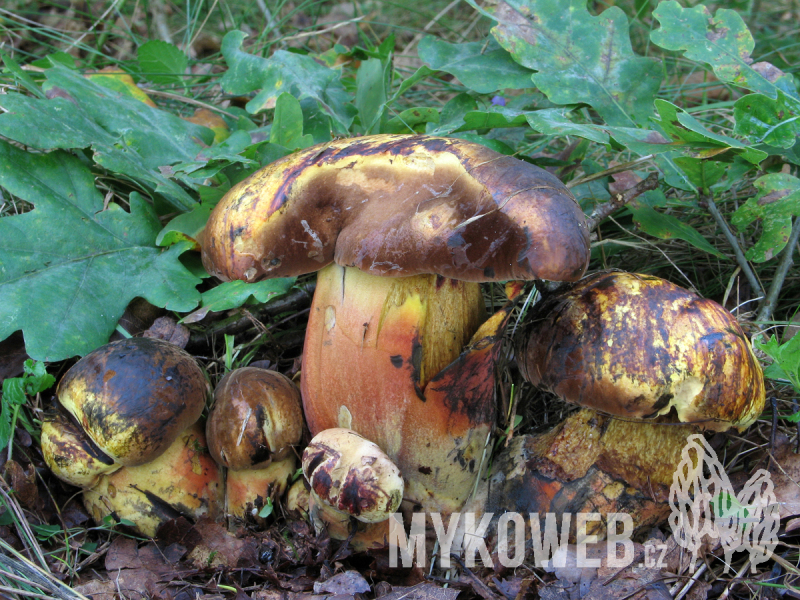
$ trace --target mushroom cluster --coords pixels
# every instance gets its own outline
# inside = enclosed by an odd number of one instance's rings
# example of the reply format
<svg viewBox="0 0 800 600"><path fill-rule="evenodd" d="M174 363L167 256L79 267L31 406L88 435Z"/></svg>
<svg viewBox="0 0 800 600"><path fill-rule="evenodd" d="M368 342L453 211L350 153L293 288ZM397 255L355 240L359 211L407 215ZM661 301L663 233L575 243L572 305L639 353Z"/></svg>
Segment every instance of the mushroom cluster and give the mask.
<svg viewBox="0 0 800 600"><path fill-rule="evenodd" d="M203 372L189 354L170 343L150 338L133 338L110 343L85 356L66 373L57 387L58 407L43 419L41 442L43 455L49 467L60 479L84 489L84 503L97 522L112 514L132 521L143 534L153 536L161 524L180 515L195 519L203 515L216 517L222 485L219 469L207 453L203 428L198 422L206 403L207 383Z"/></svg>
<svg viewBox="0 0 800 600"><path fill-rule="evenodd" d="M589 237L584 215L567 188L552 175L528 163L462 140L417 136L379 135L331 142L303 150L271 164L231 189L213 211L201 240L204 266L221 279L250 281L319 271L303 352L300 392L284 375L247 367L230 373L218 384L206 428L210 454L227 473L224 486L220 470L188 449L205 446L202 428L196 424L205 402L205 379L187 354L151 340L129 340L88 355L63 380L58 394L65 411L47 421L41 440L49 463L58 476L86 488L85 499L96 515L120 511L110 500L120 488L152 498L166 492L160 483L133 482L138 469L180 478L165 465L198 464L209 478L202 491L189 491L206 510L250 518L286 489L297 464L293 448L303 435L303 416L314 438L303 455L310 516L318 525L364 549L384 544L388 517L394 510L457 513L472 499L486 469L496 415L494 370L513 303L488 316L479 282L541 279L568 283L536 304L515 345L518 368L529 381L585 408L546 434L519 437L499 459L488 491L490 510L634 512L638 526L659 520L681 447L694 426L718 431L748 426L764 408L764 379L747 340L732 316L719 306L655 277L607 272L581 279L589 262ZM134 395L131 401L101 400L77 375L92 379L99 389L112 390L139 366L127 360L138 353L190 360L192 366L178 367L162 357L126 385ZM190 514L186 499L152 502L164 513L140 528L150 535L167 513ZM129 427L133 414L146 414L154 423L151 434ZM171 385L188 394L177 402L161 392ZM126 457L127 447L144 449L134 460ZM669 420L691 422L666 429L659 424Z"/></svg>
<svg viewBox="0 0 800 600"><path fill-rule="evenodd" d="M376 443L397 465L405 480L404 508L448 513L459 510L468 499L486 462L486 446L495 422L494 365L508 315L508 308L486 320L484 302L478 282L523 279L576 280L583 274L589 259L588 233L581 208L559 180L535 166L463 140L415 136L382 135L336 141L304 150L271 164L230 190L213 211L203 236L203 261L208 271L222 279L250 280L320 271L306 334L301 383L304 413L312 435L331 428L349 428Z"/></svg>
<svg viewBox="0 0 800 600"><path fill-rule="evenodd" d="M753 423L764 408L765 390L762 371L736 318L718 304L657 277L621 272L600 272L549 294L534 306L516 342L517 363L524 377L535 385L548 389L568 402L585 407L545 434L520 436L499 462L490 484L489 510L508 509L526 513L629 513L637 529L664 521L669 513L669 491L688 437L699 428L722 432L734 426L741 430ZM600 521L595 533L605 533L605 521Z"/></svg>
<svg viewBox="0 0 800 600"><path fill-rule="evenodd" d="M54 474L63 480L84 489L84 504L98 523L109 515L132 522L142 534L153 537L164 522L182 516L194 521L201 516L256 516L267 501L282 494L296 470L296 459L292 446L301 440L303 424L299 390L286 376L265 369L245 368L229 372L216 388L214 405L205 424L200 419L209 393L205 375L190 355L168 342L147 338L134 338L108 344L79 360L62 379L57 390L58 407L45 416L41 436L43 456Z"/></svg>
<svg viewBox="0 0 800 600"><path fill-rule="evenodd" d="M477 487L495 420L494 365L510 310L509 306L487 319L478 282L541 279L566 282L580 280L589 262L589 238L584 216L571 194L555 177L529 164L459 139L381 135L325 143L278 160L231 189L213 211L204 234L202 259L208 271L222 279L248 281L320 271L304 345L301 386L305 418L313 435L334 428L352 429L377 444L399 468L406 483L402 509L449 513L460 510ZM585 280L541 303L517 349L518 363L528 378L569 400L610 414L639 419L675 412L677 417L711 429L747 426L760 412L764 395L762 374L741 331L725 310L655 278L616 275ZM581 426L577 423L606 423L606 417L589 413L532 444L543 460L558 452L578 458L584 472L550 461L548 478L561 490L596 466L612 481L640 482L627 471L601 468L616 459L649 469L655 463L634 448L659 434L652 424ZM721 381L730 376L736 378L736 406L725 404ZM690 430L684 428L665 437L671 458ZM574 452L597 435L597 452ZM592 370L606 364L607 373Z"/></svg>

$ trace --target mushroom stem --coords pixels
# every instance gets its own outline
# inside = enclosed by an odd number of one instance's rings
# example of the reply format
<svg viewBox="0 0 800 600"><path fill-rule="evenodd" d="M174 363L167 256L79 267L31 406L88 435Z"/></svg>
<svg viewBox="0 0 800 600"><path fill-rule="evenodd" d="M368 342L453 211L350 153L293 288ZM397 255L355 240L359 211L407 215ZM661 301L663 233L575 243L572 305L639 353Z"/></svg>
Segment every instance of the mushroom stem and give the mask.
<svg viewBox="0 0 800 600"><path fill-rule="evenodd" d="M306 418L312 434L334 427L347 427L376 442L399 467L406 481L405 500L426 510L449 513L460 509L470 494L478 477L485 444L494 422L494 362L507 318L505 310L481 325L485 308L478 284L430 276L381 278L353 269L332 265L320 272L308 326L303 361L302 393Z"/></svg>
<svg viewBox="0 0 800 600"><path fill-rule="evenodd" d="M625 513L630 515L635 531L664 522L670 511L668 502L670 486L682 460L682 451L689 436L696 431L691 425L620 420L584 408L571 415L548 433L515 437L507 449L495 458L492 477L489 482L489 500L486 511L499 515L509 511L542 516L554 512L560 524L564 514L599 513L602 520L593 522L594 530L588 533L605 535L608 514ZM575 542L575 523L571 522L570 541Z"/></svg>

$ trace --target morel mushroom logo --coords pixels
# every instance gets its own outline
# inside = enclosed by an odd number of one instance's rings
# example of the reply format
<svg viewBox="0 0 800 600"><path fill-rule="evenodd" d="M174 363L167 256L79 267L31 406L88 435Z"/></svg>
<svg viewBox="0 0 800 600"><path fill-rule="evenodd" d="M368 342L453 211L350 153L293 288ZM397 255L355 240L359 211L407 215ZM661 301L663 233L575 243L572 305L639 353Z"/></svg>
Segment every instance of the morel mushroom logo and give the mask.
<svg viewBox="0 0 800 600"><path fill-rule="evenodd" d="M669 499L672 512L669 520L676 542L692 555L690 570L693 571L704 537L718 538L725 552L726 572L730 566L733 553L737 551L748 551L751 569L755 573L757 565L769 559L777 543L777 534L780 519L772 482L768 471L760 469L752 475L738 495L735 494L726 473L715 452L702 435L696 434L689 437L682 451L682 460L673 478Z"/></svg>

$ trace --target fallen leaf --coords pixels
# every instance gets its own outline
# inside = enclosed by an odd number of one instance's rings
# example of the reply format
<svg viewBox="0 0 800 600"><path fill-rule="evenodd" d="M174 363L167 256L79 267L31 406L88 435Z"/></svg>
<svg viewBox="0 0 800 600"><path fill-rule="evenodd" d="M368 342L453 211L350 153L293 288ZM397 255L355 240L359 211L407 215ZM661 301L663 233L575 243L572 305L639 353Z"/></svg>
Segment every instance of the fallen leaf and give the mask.
<svg viewBox="0 0 800 600"><path fill-rule="evenodd" d="M410 587L398 586L394 586L391 592L381 597L381 600L454 600L461 591L450 588L445 588L429 583L421 583Z"/></svg>
<svg viewBox="0 0 800 600"><path fill-rule="evenodd" d="M769 470L774 486L774 493L780 508L780 518L800 515L800 455L794 453L794 446L785 434L779 433L776 437L774 457L779 466L770 463Z"/></svg>
<svg viewBox="0 0 800 600"><path fill-rule="evenodd" d="M109 572L128 568L135 569L143 566L141 561L138 556L138 545L136 540L120 536L113 541L107 552L105 562L105 567Z"/></svg>
<svg viewBox="0 0 800 600"><path fill-rule="evenodd" d="M4 468L6 479L10 484L15 496L25 509L33 509L35 506L39 497L36 482L34 465L29 465L27 470L22 467L19 463L12 459L5 463Z"/></svg>
<svg viewBox="0 0 800 600"><path fill-rule="evenodd" d="M117 593L117 586L113 581L96 579L83 584L74 586L75 591L93 600L115 600L118 598Z"/></svg>
<svg viewBox="0 0 800 600"><path fill-rule="evenodd" d="M185 348L188 343L190 336L190 332L184 325L180 324L174 319L165 315L156 319L147 331L143 332L143 337L160 339L171 343L181 348Z"/></svg>
<svg viewBox="0 0 800 600"><path fill-rule="evenodd" d="M229 137L229 129L227 124L221 116L208 109L202 108L198 108L191 117L186 117L185 120L211 129L214 133L214 143L220 143Z"/></svg>
<svg viewBox="0 0 800 600"><path fill-rule="evenodd" d="M612 175L612 182L609 183L609 193L613 196L624 193L628 189L632 188L643 179L637 175L633 171L627 170Z"/></svg>
<svg viewBox="0 0 800 600"><path fill-rule="evenodd" d="M365 593L370 591L370 585L358 571L350 570L333 576L325 581L315 583L313 588L315 593L319 593L326 592L337 595L353 595L357 593Z"/></svg>
<svg viewBox="0 0 800 600"><path fill-rule="evenodd" d="M5 379L22 375L24 362L29 358L25 350L24 339L22 333L17 331L4 340L0 342L0 381Z"/></svg>
<svg viewBox="0 0 800 600"><path fill-rule="evenodd" d="M258 565L258 543L254 538L250 537L242 539L235 537L220 525L202 517L195 526L195 529L203 538L188 555L188 560L198 568L213 568L217 567L238 568L246 568Z"/></svg>

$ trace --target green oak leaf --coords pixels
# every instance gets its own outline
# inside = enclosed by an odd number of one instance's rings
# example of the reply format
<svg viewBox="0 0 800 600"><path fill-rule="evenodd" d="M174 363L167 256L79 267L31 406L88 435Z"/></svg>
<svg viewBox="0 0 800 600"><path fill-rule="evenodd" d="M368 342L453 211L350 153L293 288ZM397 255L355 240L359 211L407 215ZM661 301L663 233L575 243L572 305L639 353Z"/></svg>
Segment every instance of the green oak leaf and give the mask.
<svg viewBox="0 0 800 600"><path fill-rule="evenodd" d="M143 76L153 82L161 84L171 84L182 83L182 78L188 65L188 56L175 45L162 40L150 40L139 47L137 51L137 58Z"/></svg>
<svg viewBox="0 0 800 600"><path fill-rule="evenodd" d="M754 221L760 220L761 234L759 240L746 253L747 258L755 262L763 262L771 259L785 247L791 233L793 216L800 216L800 180L788 174L780 173L772 173L759 178L753 183L759 193L737 209L730 220L734 226L741 230Z"/></svg>
<svg viewBox="0 0 800 600"><path fill-rule="evenodd" d="M602 127L592 124L585 124L575 123L566 116L569 111L562 108L554 108L528 112L525 116L528 123L534 130L546 135L560 136L573 135L599 143L606 144L610 143L609 135Z"/></svg>
<svg viewBox="0 0 800 600"><path fill-rule="evenodd" d="M283 92L291 93L299 100L313 97L331 119L340 133L347 133L357 110L351 103L351 98L340 81L340 73L316 62L313 57L300 55L279 49L267 59L245 52L240 48L247 35L240 31L231 31L223 38L221 51L229 67L219 83L226 92L234 94L247 94L257 90L261 90L246 106L249 113L254 114L274 106L278 96Z"/></svg>
<svg viewBox="0 0 800 600"><path fill-rule="evenodd" d="M491 106L487 110L471 111L467 112L464 116L464 124L454 131L464 131L486 129L494 129L510 127L518 127L528 124L524 113L516 110L498 106Z"/></svg>
<svg viewBox="0 0 800 600"><path fill-rule="evenodd" d="M314 143L311 135L303 135L303 115L300 102L289 94L283 93L277 98L274 117L270 133L270 143L279 145L291 150L309 147Z"/></svg>
<svg viewBox="0 0 800 600"><path fill-rule="evenodd" d="M242 281L234 281L224 282L202 294L201 307L183 319L183 323L193 323L201 320L210 312L216 312L236 308L250 302L265 303L274 298L283 295L289 291L296 281L295 277L268 279L253 283L249 283Z"/></svg>
<svg viewBox="0 0 800 600"><path fill-rule="evenodd" d="M191 123L169 113L149 106L122 93L113 91L63 67L55 67L45 71L50 99L37 99L11 92L0 96L0 105L7 111L0 115L0 134L26 145L43 150L93 148L96 162L110 171L124 175L163 195L168 202L180 210L189 210L195 203L194 198L175 182L162 173L162 169L176 163L193 160L198 152L213 142L213 133L210 129Z"/></svg>
<svg viewBox="0 0 800 600"><path fill-rule="evenodd" d="M713 17L707 7L700 5L690 8L684 8L675 0L660 2L653 14L662 26L651 33L651 41L663 48L675 51L684 51L684 55L689 59L710 64L719 79L766 95L771 98L776 98L779 91L797 99L797 92L792 78L769 63L763 62L754 63L750 57L756 43L739 13L729 9L718 9Z"/></svg>
<svg viewBox="0 0 800 600"><path fill-rule="evenodd" d="M383 133L394 133L398 134L402 133L406 134L411 133L424 133L426 123L439 123L439 111L433 108L423 107L416 107L414 108L406 109L396 116L388 120L383 128Z"/></svg>
<svg viewBox="0 0 800 600"><path fill-rule="evenodd" d="M699 121L685 111L665 100L657 99L654 103L661 119L655 120L669 137L679 144L683 143L688 150L690 155L696 158L712 158L727 153L738 155L754 165L758 164L768 156L766 152L755 149L733 138L713 132L704 127Z"/></svg>
<svg viewBox="0 0 800 600"><path fill-rule="evenodd" d="M659 212L644 203L634 202L628 205L633 214L633 218L642 231L661 239L681 239L701 250L720 258L725 257L711 245L696 229L673 216Z"/></svg>
<svg viewBox="0 0 800 600"><path fill-rule="evenodd" d="M763 94L749 94L738 99L734 105L735 133L749 139L756 144L765 144L781 148L790 148L795 145L800 134L800 107L795 103L789 103L786 95L779 91L776 98L771 98Z"/></svg>
<svg viewBox="0 0 800 600"><path fill-rule="evenodd" d="M142 297L154 305L178 311L188 311L198 304L200 296L195 287L200 281L183 267L178 258L188 245L179 244L165 251L153 245L161 225L151 206L136 192L130 194L130 214L113 202L104 209L103 194L94 186L94 175L79 158L62 151L39 154L27 153L5 142L0 142L0 185L14 195L33 204L35 209L23 214L0 219L0 340L19 330L23 331L28 354L38 360L53 361L87 353L106 343L129 302L136 297Z"/></svg>
<svg viewBox="0 0 800 600"><path fill-rule="evenodd" d="M464 125L464 119L467 113L478 110L478 106L476 100L466 93L461 93L450 99L441 110L438 122L429 122L426 133L430 135L447 135L455 131Z"/></svg>
<svg viewBox="0 0 800 600"><path fill-rule="evenodd" d="M718 182L727 170L728 165L719 162L689 157L676 157L673 162L679 167L694 186L701 190L707 190L712 186Z"/></svg>
<svg viewBox="0 0 800 600"><path fill-rule="evenodd" d="M532 76L535 84L555 104L585 103L593 107L603 118L607 124L630 127L645 124L652 113L652 100L659 88L662 77L661 65L657 60L638 56L633 52L628 31L628 19L618 7L607 8L600 16L592 16L586 8L586 0L500 0L493 16L497 23L492 30L493 35L518 63L537 72Z"/></svg>
<svg viewBox="0 0 800 600"><path fill-rule="evenodd" d="M507 88L520 89L532 86L531 76L533 72L514 61L507 50L503 49L491 38L486 42L477 42L452 44L431 36L426 36L418 43L418 54L421 60L429 64L433 69L446 72L458 78L465 87L481 94L488 94Z"/></svg>
<svg viewBox="0 0 800 600"><path fill-rule="evenodd" d="M800 336L796 335L782 345L773 334L766 343L758 339L754 340L754 345L770 357L774 361L764 369L764 375L770 379L790 381L795 389L795 393L800 393ZM798 422L796 417L792 422Z"/></svg>
<svg viewBox="0 0 800 600"><path fill-rule="evenodd" d="M371 58L362 62L358 69L356 76L356 86L355 103L361 123L361 131L366 135L379 133L381 121L384 114L389 89L391 85L391 63L377 58Z"/></svg>

